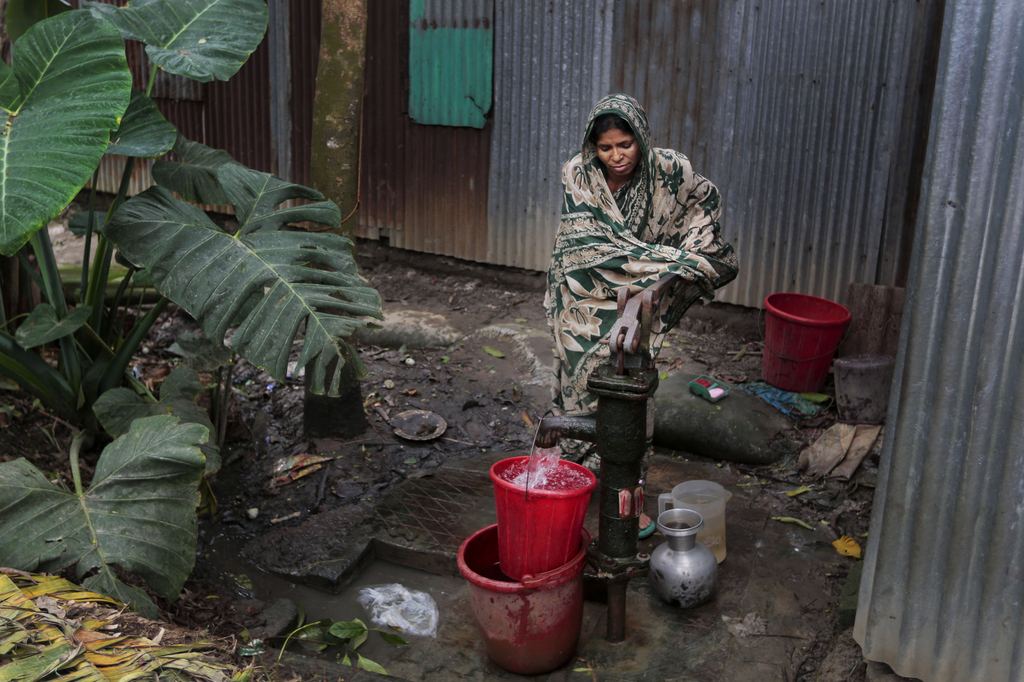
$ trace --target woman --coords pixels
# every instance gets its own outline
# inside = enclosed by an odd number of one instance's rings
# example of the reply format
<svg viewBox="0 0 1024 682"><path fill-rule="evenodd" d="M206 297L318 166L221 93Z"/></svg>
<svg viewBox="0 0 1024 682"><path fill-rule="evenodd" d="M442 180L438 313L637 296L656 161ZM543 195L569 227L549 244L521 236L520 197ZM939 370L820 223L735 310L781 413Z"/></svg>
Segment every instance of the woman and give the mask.
<svg viewBox="0 0 1024 682"><path fill-rule="evenodd" d="M564 188L562 216L549 269L545 307L554 332L560 364L560 389L554 404L564 413L590 412L596 409L596 398L586 391L586 379L595 366L608 360L607 333L617 317L616 302L618 288L629 286L632 292L649 286L668 273L680 274L685 283L664 297L652 327L651 352L656 357L666 334L694 301L701 297L712 298L714 290L734 279L738 265L732 247L722 240L718 221L721 211L719 194L713 183L693 172L689 160L678 151L650 148L650 133L646 113L635 99L618 93L597 102L589 117L581 151L566 163L561 174ZM595 469L600 460L589 452L590 444L562 441L564 457Z"/></svg>

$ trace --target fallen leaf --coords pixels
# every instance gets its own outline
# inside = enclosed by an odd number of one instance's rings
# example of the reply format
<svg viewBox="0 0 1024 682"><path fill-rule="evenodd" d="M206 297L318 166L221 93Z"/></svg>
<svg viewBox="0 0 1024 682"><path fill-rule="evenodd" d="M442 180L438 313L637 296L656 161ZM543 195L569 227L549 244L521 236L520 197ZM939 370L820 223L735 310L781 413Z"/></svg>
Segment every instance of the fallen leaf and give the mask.
<svg viewBox="0 0 1024 682"><path fill-rule="evenodd" d="M810 488L806 486L800 486L799 488L786 492L785 494L790 497L794 497L803 493L807 492L811 492Z"/></svg>
<svg viewBox="0 0 1024 682"><path fill-rule="evenodd" d="M273 465L273 471L275 475L280 475L298 469L329 461L332 458L304 453L280 459Z"/></svg>
<svg viewBox="0 0 1024 682"><path fill-rule="evenodd" d="M418 389L409 389L402 392L407 396L415 396L419 394L419 393Z"/></svg>
<svg viewBox="0 0 1024 682"><path fill-rule="evenodd" d="M861 559L861 547L852 537L845 535L831 543L841 555Z"/></svg>
<svg viewBox="0 0 1024 682"><path fill-rule="evenodd" d="M751 612L742 618L722 616L728 630L736 637L741 638L763 635L767 632L767 621L759 616L757 613Z"/></svg>
<svg viewBox="0 0 1024 682"><path fill-rule="evenodd" d="M856 425L836 423L830 427L810 446L801 451L798 462L798 468L806 471L808 476L818 478L830 472L844 457L849 449L855 435Z"/></svg>
<svg viewBox="0 0 1024 682"><path fill-rule="evenodd" d="M485 345L481 347L485 352L492 356L499 358L503 358L505 357L504 353L496 349Z"/></svg>
<svg viewBox="0 0 1024 682"><path fill-rule="evenodd" d="M524 422L528 427L532 428L534 427L534 423L529 414L526 411L522 411L522 418Z"/></svg>
<svg viewBox="0 0 1024 682"><path fill-rule="evenodd" d="M791 517L771 517L772 520L774 520L785 523L795 524L805 528L809 530L813 530L812 526L801 520Z"/></svg>
<svg viewBox="0 0 1024 682"><path fill-rule="evenodd" d="M882 429L880 425L875 426L863 424L857 424L853 440L843 459L829 474L830 478L850 479L855 471L872 450Z"/></svg>

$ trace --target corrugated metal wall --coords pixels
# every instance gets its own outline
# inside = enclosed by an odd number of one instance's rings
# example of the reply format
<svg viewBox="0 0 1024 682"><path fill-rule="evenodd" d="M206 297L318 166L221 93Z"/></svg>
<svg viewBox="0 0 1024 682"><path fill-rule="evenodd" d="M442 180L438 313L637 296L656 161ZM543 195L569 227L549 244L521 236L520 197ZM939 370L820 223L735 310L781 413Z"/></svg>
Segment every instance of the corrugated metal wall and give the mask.
<svg viewBox="0 0 1024 682"><path fill-rule="evenodd" d="M720 188L724 200L723 230L740 255L741 271L736 281L720 292L719 300L759 307L767 293L795 291L843 301L849 282L874 283L889 193L905 193L906 187L890 187L890 176L905 99L909 49L919 9L909 2L866 0L827 3L816 0L698 0L691 2L655 2L651 0L621 0L616 3L613 88L635 95L648 108L655 145L677 149L689 155L696 169Z"/></svg>
<svg viewBox="0 0 1024 682"><path fill-rule="evenodd" d="M310 185L310 165L313 111L321 32L321 0L290 0L290 44L292 84L291 104L292 138L292 182L306 186Z"/></svg>
<svg viewBox="0 0 1024 682"><path fill-rule="evenodd" d="M1017 0L965 0L946 4L935 99L900 353L879 482L876 494L854 635L869 659L888 662L899 674L929 681L974 680L993 682L1024 679L1024 446L1024 380L1020 359L1024 352L1024 162L1024 58L1019 37L1024 33L1024 5Z"/></svg>
<svg viewBox="0 0 1024 682"><path fill-rule="evenodd" d="M497 0L495 20L495 96L494 135L491 146L487 262L546 271L561 209L561 167L569 157L580 149L586 118L593 104L610 90L612 58L611 49L613 0L582 0L571 3L555 3L544 0Z"/></svg>
<svg viewBox="0 0 1024 682"><path fill-rule="evenodd" d="M480 262L486 258L488 165L491 131L490 121L481 129L415 124L408 115L409 0L375 0L368 4L368 15L360 172L360 202L357 231L358 236L388 239L391 245L416 251L449 255ZM449 7L456 16L471 18L474 2L454 0Z"/></svg>
<svg viewBox="0 0 1024 682"><path fill-rule="evenodd" d="M494 2L494 107L483 130L417 125L409 117L409 0L374 0L369 11L358 234L414 250L537 270L546 269L560 208L559 169L576 147L591 103L611 91L634 93L648 108L656 144L680 149L721 189L726 204L722 227L741 257L741 275L719 295L720 300L756 307L774 291L801 291L843 301L849 282L901 284L906 272L922 154L927 108L927 58L940 2L762 0L581 0L571 3L530 0L442 0L427 4L455 22L479 16L481 3ZM259 170L289 172L274 157L288 146L277 139L271 125L270 56L265 42L233 80L179 93L172 82L158 104L186 135L227 151ZM319 0L273 0L288 11L291 88L292 173L297 182L308 184L310 130L320 26ZM101 188L115 192L122 164L105 160ZM132 185L133 193L148 185L148 166L142 167Z"/></svg>

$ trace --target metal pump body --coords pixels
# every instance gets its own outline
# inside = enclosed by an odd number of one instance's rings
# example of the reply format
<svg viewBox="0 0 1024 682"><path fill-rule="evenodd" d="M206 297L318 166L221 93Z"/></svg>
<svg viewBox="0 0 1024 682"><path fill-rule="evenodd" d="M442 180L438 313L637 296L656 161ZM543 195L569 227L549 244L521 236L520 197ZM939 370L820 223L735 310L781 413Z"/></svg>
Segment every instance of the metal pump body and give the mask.
<svg viewBox="0 0 1024 682"><path fill-rule="evenodd" d="M607 582L608 623L607 640L620 643L625 637L625 599L628 580L647 574L650 556L638 551L639 516L643 507L643 496L640 484L642 461L647 449L647 420L648 400L657 388L658 378L649 349L651 324L661 295L678 281L677 275L669 275L631 298L626 286L619 292L618 318L609 338L610 351L617 361L601 365L588 377L587 389L598 398L596 413L543 418L536 439L537 447L553 447L561 437L596 443L601 460L598 489L600 514L598 537L588 549L589 560L599 578Z"/></svg>

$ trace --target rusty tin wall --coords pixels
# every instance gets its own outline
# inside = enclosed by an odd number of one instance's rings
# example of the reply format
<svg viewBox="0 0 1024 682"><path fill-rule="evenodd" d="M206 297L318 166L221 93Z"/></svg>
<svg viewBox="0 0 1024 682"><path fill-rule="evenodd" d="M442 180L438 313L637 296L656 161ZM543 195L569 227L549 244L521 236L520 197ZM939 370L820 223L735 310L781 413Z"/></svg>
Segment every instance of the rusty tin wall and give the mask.
<svg viewBox="0 0 1024 682"><path fill-rule="evenodd" d="M720 292L719 300L759 307L767 293L795 291L843 301L849 282L875 283L888 201L899 201L906 188L890 186L900 119L905 106L909 50L919 3L867 0L828 3L817 0L700 0L677 2L618 0L615 15L613 88L636 96L648 110L655 145L677 149L690 156L695 168L720 188L724 201L723 230L739 254L741 269L738 279Z"/></svg>
<svg viewBox="0 0 1024 682"><path fill-rule="evenodd" d="M360 180L360 202L357 235L377 239L387 239L391 245L423 252L450 255L469 260L484 261L487 254L487 221L488 163L492 124L489 120L483 129L463 128L415 124L408 115L409 0L375 0L368 4L368 15ZM475 3L451 2L449 8L454 14L471 12Z"/></svg>
<svg viewBox="0 0 1024 682"><path fill-rule="evenodd" d="M543 0L497 0L495 22L495 113L490 168L488 262L537 270L547 270L561 209L561 166L580 149L587 115L595 102L608 93L611 79L613 0L582 0L570 3L554 3Z"/></svg>
<svg viewBox="0 0 1024 682"><path fill-rule="evenodd" d="M319 55L321 28L321 0L290 0L290 43L291 91L292 177L291 182L310 186L310 149L312 137L313 108Z"/></svg>
<svg viewBox="0 0 1024 682"><path fill-rule="evenodd" d="M1020 680L1024 653L1024 447L1024 380L1020 358L1024 352L1024 229L1024 59L1019 38L1024 32L1024 5L1017 0L968 0L946 4L932 121L897 372L875 498L854 634L869 659L887 662L900 675L931 681L974 680L997 682Z"/></svg>

